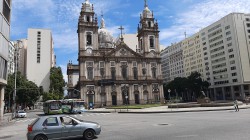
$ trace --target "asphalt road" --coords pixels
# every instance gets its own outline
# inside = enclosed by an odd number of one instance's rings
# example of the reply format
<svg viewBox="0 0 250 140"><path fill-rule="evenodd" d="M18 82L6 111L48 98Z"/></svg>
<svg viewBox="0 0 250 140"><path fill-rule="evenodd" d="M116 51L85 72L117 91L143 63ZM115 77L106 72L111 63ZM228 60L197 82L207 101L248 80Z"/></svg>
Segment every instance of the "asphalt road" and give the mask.
<svg viewBox="0 0 250 140"><path fill-rule="evenodd" d="M249 140L250 138L250 112L249 108L244 110L240 110L240 112L229 111L201 112L179 113L153 114L123 114L111 113L107 114L103 113L87 113L79 115L76 115L78 118L93 121L99 122L102 126L102 130L101 134L95 140ZM28 118L20 119L14 123L7 126L0 127L0 140L26 140L27 125L35 119L36 115L34 112L27 114L30 116Z"/></svg>

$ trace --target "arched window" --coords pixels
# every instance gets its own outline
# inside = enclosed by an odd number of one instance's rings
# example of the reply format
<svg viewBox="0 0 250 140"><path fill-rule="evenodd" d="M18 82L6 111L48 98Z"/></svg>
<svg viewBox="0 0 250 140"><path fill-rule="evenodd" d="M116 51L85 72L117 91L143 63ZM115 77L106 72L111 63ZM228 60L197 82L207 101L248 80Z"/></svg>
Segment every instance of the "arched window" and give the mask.
<svg viewBox="0 0 250 140"><path fill-rule="evenodd" d="M155 47L154 44L154 37L152 36L151 35L149 40L150 44L150 48L154 48Z"/></svg>
<svg viewBox="0 0 250 140"><path fill-rule="evenodd" d="M86 40L87 44L88 45L92 45L92 33L91 32L87 32Z"/></svg>
<svg viewBox="0 0 250 140"><path fill-rule="evenodd" d="M151 25L151 22L149 20L148 22L148 26L150 29Z"/></svg>
<svg viewBox="0 0 250 140"><path fill-rule="evenodd" d="M90 22L90 18L91 17L87 16L87 22Z"/></svg>
<svg viewBox="0 0 250 140"><path fill-rule="evenodd" d="M156 74L157 76L156 72L156 68L154 66L152 69L152 76L155 80L156 78Z"/></svg>

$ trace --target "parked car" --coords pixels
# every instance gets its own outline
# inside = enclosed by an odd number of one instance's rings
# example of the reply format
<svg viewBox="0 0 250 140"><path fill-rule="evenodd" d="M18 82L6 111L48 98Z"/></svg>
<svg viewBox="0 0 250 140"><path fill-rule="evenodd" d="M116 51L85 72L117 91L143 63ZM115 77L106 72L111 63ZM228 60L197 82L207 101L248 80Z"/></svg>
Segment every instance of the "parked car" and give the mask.
<svg viewBox="0 0 250 140"><path fill-rule="evenodd" d="M27 117L27 115L25 111L24 110L20 110L16 112L16 117L18 118L22 118Z"/></svg>
<svg viewBox="0 0 250 140"><path fill-rule="evenodd" d="M87 140L91 140L96 137L95 136L100 134L101 130L101 127L99 123L81 120L71 116L67 115L52 115L48 116L42 116L33 121L29 126L28 124L27 140L51 140L60 139L83 138Z"/></svg>

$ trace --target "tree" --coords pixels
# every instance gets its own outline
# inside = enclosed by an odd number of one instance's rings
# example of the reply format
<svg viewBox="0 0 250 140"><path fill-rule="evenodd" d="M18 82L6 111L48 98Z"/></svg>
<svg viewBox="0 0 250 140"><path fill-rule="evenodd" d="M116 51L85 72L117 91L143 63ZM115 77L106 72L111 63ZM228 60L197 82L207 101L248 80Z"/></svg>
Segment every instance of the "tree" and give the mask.
<svg viewBox="0 0 250 140"><path fill-rule="evenodd" d="M34 105L34 104L39 98L41 94L40 90L34 82L30 81L29 81L19 72L17 72L16 79L16 103L25 106L29 105L30 106ZM15 74L10 74L9 76L8 74L8 79L5 94L6 96L4 97L9 97L12 105L13 94L14 92L14 87L15 81L14 83L15 78Z"/></svg>
<svg viewBox="0 0 250 140"><path fill-rule="evenodd" d="M64 97L64 92L63 88L65 85L65 80L64 82L62 71L60 67L53 67L52 69L51 67L50 74L50 88L49 92L54 95L49 97L52 97L56 100L61 99Z"/></svg>

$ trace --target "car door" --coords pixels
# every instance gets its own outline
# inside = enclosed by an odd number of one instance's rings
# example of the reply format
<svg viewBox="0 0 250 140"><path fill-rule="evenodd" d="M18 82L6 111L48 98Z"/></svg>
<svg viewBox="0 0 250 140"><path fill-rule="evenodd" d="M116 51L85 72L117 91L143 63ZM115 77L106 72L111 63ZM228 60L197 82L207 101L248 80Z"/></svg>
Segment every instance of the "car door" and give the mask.
<svg viewBox="0 0 250 140"><path fill-rule="evenodd" d="M62 126L60 125L59 124L58 118L56 117L49 117L46 119L45 120L43 124L43 129L44 135L45 133L49 140L50 139L60 139L62 136Z"/></svg>
<svg viewBox="0 0 250 140"><path fill-rule="evenodd" d="M81 137L83 136L83 132L80 124L78 124L74 123L75 120L73 118L69 117L62 117L64 122L63 124L62 131L62 135L64 138L68 138Z"/></svg>

